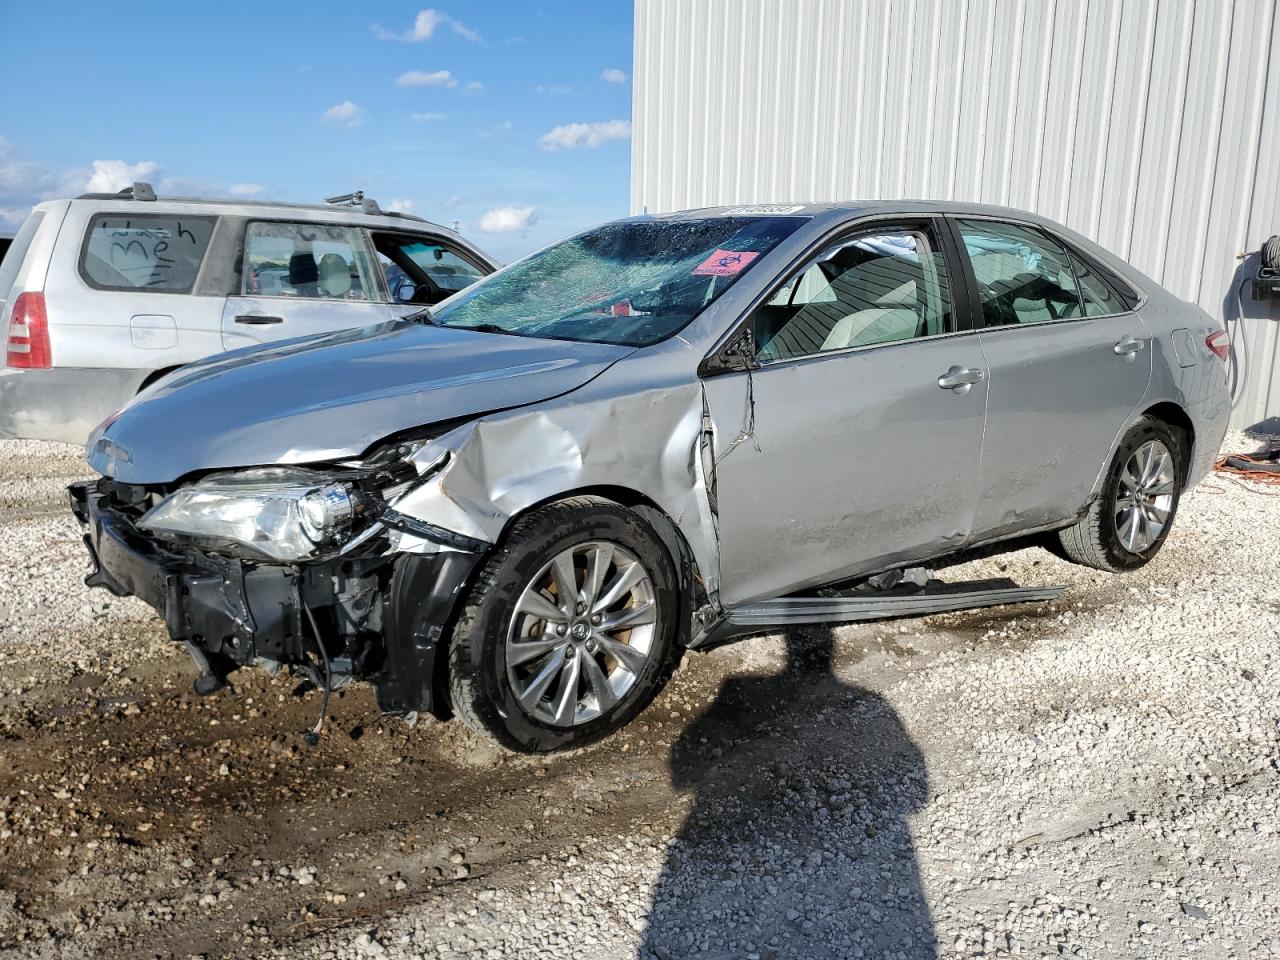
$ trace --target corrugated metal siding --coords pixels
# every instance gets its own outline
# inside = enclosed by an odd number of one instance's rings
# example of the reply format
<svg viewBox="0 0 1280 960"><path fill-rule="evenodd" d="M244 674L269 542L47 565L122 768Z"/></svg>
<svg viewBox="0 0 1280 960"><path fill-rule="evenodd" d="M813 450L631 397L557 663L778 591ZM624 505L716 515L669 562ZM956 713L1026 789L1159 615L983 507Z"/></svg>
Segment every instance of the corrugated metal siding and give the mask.
<svg viewBox="0 0 1280 960"><path fill-rule="evenodd" d="M934 197L997 203L1041 212L1093 238L1214 316L1236 317L1236 289L1245 274L1237 258L1280 230L1280 0L636 0L632 209L655 212L716 204L811 199ZM1244 299L1251 373L1236 422L1246 425L1280 413L1280 309Z"/></svg>

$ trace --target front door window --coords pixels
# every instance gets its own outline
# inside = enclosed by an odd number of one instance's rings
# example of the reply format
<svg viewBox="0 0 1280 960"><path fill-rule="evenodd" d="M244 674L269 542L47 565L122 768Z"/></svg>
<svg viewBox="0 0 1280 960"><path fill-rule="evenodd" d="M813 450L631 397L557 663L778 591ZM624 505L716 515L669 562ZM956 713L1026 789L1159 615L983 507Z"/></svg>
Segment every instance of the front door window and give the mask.
<svg viewBox="0 0 1280 960"><path fill-rule="evenodd" d="M392 300L396 302L433 305L470 285L487 273L448 248L427 238L418 236L374 233L373 240Z"/></svg>
<svg viewBox="0 0 1280 960"><path fill-rule="evenodd" d="M941 334L946 330L953 305L944 257L931 229L926 226L864 232L832 244L787 281L757 314L755 334L760 362L784 360L855 347L870 346Z"/></svg>

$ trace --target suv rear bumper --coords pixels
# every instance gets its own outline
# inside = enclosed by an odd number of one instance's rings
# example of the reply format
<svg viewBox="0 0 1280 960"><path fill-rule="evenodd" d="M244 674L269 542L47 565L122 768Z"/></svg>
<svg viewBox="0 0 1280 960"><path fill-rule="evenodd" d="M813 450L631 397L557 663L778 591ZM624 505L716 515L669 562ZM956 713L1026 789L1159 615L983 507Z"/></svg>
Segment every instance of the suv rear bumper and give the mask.
<svg viewBox="0 0 1280 960"><path fill-rule="evenodd" d="M27 369L0 367L0 439L30 439L59 441L83 445L94 428L135 396L150 370L58 367L47 369Z"/></svg>

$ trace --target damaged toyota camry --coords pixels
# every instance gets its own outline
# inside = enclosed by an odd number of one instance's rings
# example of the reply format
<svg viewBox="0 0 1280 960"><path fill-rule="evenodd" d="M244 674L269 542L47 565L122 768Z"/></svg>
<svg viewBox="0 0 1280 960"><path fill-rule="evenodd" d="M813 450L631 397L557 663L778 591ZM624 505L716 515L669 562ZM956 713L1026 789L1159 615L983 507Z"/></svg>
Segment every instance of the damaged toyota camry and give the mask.
<svg viewBox="0 0 1280 960"><path fill-rule="evenodd" d="M327 692L353 680L371 683L384 712L456 717L509 749L536 753L587 744L625 725L653 699L685 652L792 624L849 621L1046 598L1056 592L999 581L945 585L922 570L981 553L1040 544L1071 560L1117 573L1146 564L1166 540L1182 492L1209 471L1228 419L1226 336L1218 323L1078 234L1028 213L974 205L882 202L710 209L614 222L541 250L409 320L284 342L207 359L162 379L94 431L86 453L99 478L70 488L94 567L86 582L148 602L198 665L197 690L212 693L235 668L291 669Z"/></svg>

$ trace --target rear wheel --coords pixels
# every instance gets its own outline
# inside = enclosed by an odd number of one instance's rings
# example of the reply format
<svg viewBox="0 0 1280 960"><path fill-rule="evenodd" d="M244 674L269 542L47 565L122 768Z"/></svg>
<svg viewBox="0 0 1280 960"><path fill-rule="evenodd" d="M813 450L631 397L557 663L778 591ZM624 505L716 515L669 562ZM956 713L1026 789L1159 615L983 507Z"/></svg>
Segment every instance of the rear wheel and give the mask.
<svg viewBox="0 0 1280 960"><path fill-rule="evenodd" d="M518 521L482 570L457 625L450 650L450 691L455 711L476 732L520 752L545 752L585 745L620 729L649 703L669 677L676 660L673 651L679 605L674 565L657 534L641 517L612 501L583 497L549 505Z"/></svg>
<svg viewBox="0 0 1280 960"><path fill-rule="evenodd" d="M1160 549L1174 520L1185 473L1182 437L1162 421L1144 416L1127 432L1116 450L1101 492L1084 517L1074 525L1057 533L1065 557L1076 563L1112 572L1135 569L1149 562Z"/></svg>

